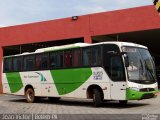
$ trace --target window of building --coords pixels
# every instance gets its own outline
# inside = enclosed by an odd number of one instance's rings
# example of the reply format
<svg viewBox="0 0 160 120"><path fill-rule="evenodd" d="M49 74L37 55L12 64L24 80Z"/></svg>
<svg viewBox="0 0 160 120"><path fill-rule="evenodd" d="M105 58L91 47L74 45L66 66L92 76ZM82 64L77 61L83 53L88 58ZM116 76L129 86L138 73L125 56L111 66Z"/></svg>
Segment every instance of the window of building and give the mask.
<svg viewBox="0 0 160 120"><path fill-rule="evenodd" d="M34 55L27 55L29 56L24 56L24 70L26 71L30 71L34 70L35 67L33 66L35 66L34 61Z"/></svg>
<svg viewBox="0 0 160 120"><path fill-rule="evenodd" d="M17 57L13 58L13 71L21 71L22 69L22 57Z"/></svg>
<svg viewBox="0 0 160 120"><path fill-rule="evenodd" d="M76 49L74 50L73 51L73 67L79 67L81 64L81 54L80 49Z"/></svg>

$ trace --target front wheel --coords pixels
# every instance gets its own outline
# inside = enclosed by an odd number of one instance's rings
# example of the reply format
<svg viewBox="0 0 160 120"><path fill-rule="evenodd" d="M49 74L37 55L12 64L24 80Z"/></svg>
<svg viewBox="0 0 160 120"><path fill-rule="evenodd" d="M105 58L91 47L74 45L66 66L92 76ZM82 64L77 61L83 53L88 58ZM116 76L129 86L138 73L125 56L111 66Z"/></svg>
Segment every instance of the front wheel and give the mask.
<svg viewBox="0 0 160 120"><path fill-rule="evenodd" d="M32 88L28 88L25 93L26 99L28 103L33 103L35 100L35 94L33 89Z"/></svg>
<svg viewBox="0 0 160 120"><path fill-rule="evenodd" d="M102 97L100 91L96 89L94 89L93 92L93 102L95 107L100 107L102 103Z"/></svg>

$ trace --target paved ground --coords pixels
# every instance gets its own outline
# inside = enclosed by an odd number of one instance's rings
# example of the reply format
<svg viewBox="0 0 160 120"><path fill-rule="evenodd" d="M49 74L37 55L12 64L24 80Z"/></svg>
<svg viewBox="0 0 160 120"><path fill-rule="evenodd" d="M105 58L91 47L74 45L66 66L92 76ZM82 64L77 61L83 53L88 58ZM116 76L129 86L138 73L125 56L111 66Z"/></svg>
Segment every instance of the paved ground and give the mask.
<svg viewBox="0 0 160 120"><path fill-rule="evenodd" d="M25 99L24 97L8 95L0 95L0 114L8 114L6 113L15 114L61 114L87 114L85 115L90 114L94 115L97 114L122 114L147 114L160 114L160 96L159 96L156 98L147 100L135 101L129 101L129 103L124 107L125 106L120 106L118 102L116 101L105 102L102 107L98 108L96 108L92 106L92 102L90 100L68 99L62 99L57 103L50 102L46 99L43 99L41 100L37 103L26 103Z"/></svg>

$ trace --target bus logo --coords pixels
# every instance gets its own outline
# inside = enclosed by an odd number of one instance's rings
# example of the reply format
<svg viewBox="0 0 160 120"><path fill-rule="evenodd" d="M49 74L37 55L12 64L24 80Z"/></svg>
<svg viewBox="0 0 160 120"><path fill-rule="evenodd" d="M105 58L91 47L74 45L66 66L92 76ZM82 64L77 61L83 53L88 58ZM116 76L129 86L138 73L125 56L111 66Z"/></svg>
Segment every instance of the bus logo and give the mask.
<svg viewBox="0 0 160 120"><path fill-rule="evenodd" d="M46 78L41 74L43 73L35 72L36 73L39 75L40 75L41 79L41 82L46 81L47 81Z"/></svg>

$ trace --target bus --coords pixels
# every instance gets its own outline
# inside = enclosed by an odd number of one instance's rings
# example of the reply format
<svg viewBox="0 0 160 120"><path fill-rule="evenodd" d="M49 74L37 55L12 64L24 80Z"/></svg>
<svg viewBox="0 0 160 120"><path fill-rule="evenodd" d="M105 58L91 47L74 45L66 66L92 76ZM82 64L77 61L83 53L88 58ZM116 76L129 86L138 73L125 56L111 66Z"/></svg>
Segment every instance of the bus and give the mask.
<svg viewBox="0 0 160 120"><path fill-rule="evenodd" d="M3 59L3 71L2 78L3 88L3 92L7 94L20 95L25 96L28 103L33 103L39 97L47 97L49 100L56 101L64 97L83 99L89 99L93 100L93 105L97 107L101 106L104 100L117 100L121 104L126 105L128 100L137 100L148 99L156 97L158 90L155 69L155 65L153 60L149 52L147 47L138 44L127 42L102 42L100 43L89 44L87 43L78 43L60 46L56 46L52 47L37 49L35 52L19 54L18 55L6 56Z"/></svg>

